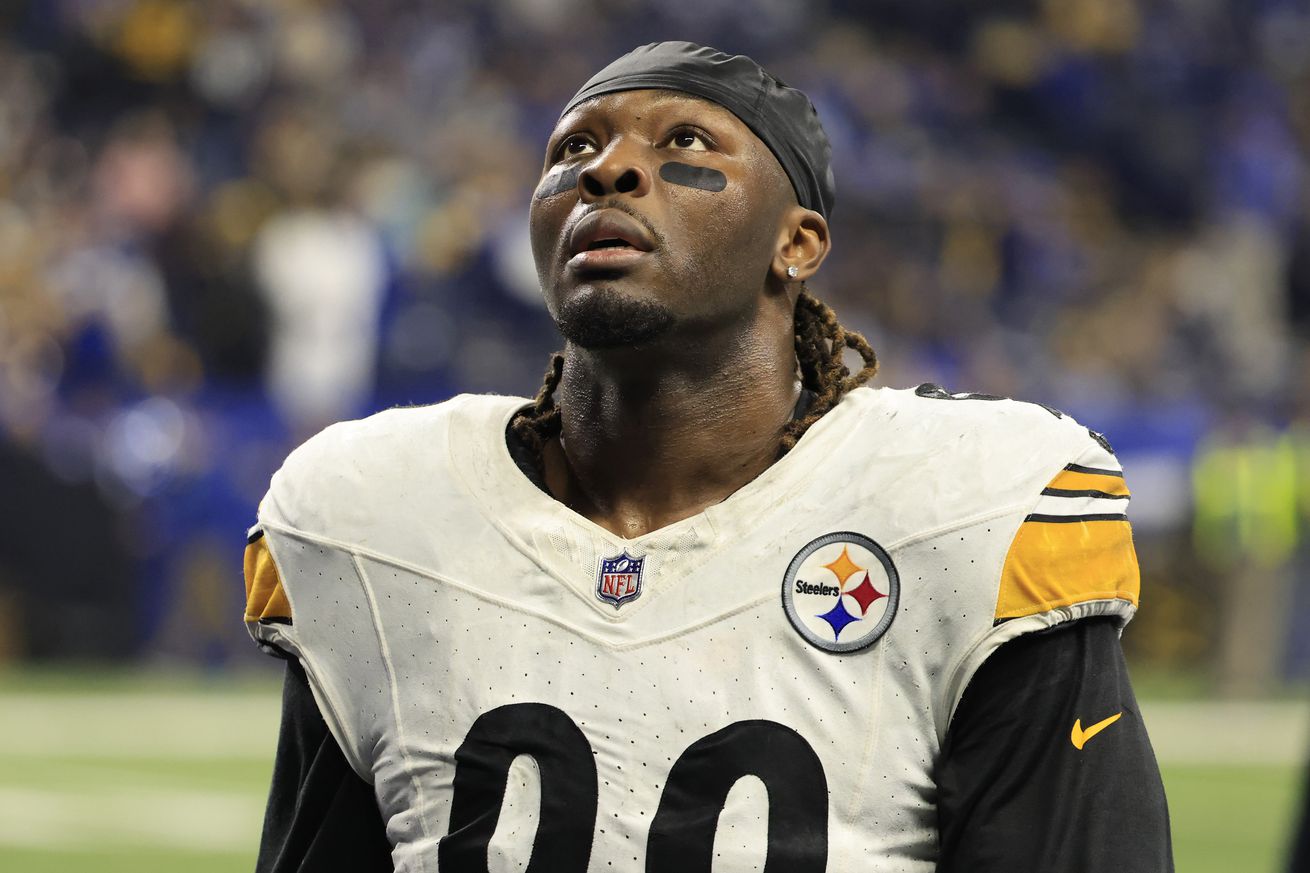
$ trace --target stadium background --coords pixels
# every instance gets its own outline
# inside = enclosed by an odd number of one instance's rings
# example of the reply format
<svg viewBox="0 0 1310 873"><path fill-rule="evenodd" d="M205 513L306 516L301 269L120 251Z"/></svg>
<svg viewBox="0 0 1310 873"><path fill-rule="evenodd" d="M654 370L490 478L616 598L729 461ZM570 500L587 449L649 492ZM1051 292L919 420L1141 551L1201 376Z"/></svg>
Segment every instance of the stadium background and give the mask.
<svg viewBox="0 0 1310 873"><path fill-rule="evenodd" d="M1015 0L986 4L764 0L427 0L49 0L0 3L0 746L0 867L9 870L248 870L254 853L277 716L277 668L250 646L240 622L242 536L270 474L290 448L328 422L393 405L439 401L459 391L532 392L557 338L538 300L526 237L526 205L558 107L590 73L632 45L681 37L751 54L814 98L832 140L838 189L833 255L812 287L879 350L882 385L941 384L1057 405L1110 436L1128 471L1146 596L1125 640L1170 790L1180 871L1278 870L1301 789L1310 632L1310 10L1303 2L1191 0Z"/></svg>

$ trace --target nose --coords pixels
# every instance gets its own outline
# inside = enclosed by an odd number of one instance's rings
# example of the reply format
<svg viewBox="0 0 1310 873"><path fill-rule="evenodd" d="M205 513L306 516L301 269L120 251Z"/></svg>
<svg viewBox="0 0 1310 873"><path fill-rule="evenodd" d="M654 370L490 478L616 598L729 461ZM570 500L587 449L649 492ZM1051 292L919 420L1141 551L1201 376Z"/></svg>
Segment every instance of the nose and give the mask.
<svg viewBox="0 0 1310 873"><path fill-rule="evenodd" d="M620 137L613 142L579 173L579 186L581 199L588 202L616 194L627 194L635 197L643 196L650 190L651 176L639 159L638 150L633 143L626 143Z"/></svg>

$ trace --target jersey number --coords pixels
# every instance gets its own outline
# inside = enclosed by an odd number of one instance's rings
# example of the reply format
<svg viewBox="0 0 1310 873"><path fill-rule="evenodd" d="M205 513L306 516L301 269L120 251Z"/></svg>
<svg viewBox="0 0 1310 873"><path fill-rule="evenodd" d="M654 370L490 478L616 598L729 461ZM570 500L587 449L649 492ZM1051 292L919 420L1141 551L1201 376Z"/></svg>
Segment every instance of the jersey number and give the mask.
<svg viewBox="0 0 1310 873"><path fill-rule="evenodd" d="M767 720L738 721L693 743L674 761L650 827L645 870L650 873L710 873L717 820L733 785L744 775L759 777L768 793L768 842L764 873L822 873L827 863L827 782L820 760L806 740L790 728ZM477 718L455 755L456 766L449 831L438 846L439 869L459 873L486 873L487 849L497 824L513 759L526 753L535 759L540 775L542 806L527 873L586 873L599 801L594 753L580 727L560 709L542 703L518 703L499 707Z"/></svg>

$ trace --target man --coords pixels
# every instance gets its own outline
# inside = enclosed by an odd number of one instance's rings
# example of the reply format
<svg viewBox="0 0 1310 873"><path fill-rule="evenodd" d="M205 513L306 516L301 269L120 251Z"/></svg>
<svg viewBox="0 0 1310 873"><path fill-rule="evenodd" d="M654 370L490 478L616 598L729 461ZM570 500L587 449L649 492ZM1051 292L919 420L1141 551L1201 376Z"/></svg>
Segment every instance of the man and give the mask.
<svg viewBox="0 0 1310 873"><path fill-rule="evenodd" d="M683 42L639 47L600 72L570 101L553 134L531 210L532 246L547 307L567 340L536 400L472 396L332 427L293 453L273 480L247 553L248 624L260 645L289 656L284 721L259 866L262 871L337 869L595 871L1158 871L1172 869L1164 792L1118 646L1118 633L1136 609L1138 581L1121 470L1105 440L1052 409L987 396L861 388L876 367L872 351L803 288L827 256L833 192L828 143L809 100L748 60ZM866 367L853 377L840 360L846 347L861 352Z"/></svg>

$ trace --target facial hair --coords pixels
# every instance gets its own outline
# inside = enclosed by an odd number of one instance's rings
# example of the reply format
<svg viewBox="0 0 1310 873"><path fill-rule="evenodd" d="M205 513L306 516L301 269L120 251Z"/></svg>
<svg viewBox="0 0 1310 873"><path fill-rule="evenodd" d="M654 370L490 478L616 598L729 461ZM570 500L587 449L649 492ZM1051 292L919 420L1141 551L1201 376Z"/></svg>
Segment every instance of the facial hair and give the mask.
<svg viewBox="0 0 1310 873"><path fill-rule="evenodd" d="M654 301L633 299L613 289L593 287L586 292L574 295L563 304L556 319L557 327L566 340L586 349L609 349L635 346L657 339L672 327L674 320L672 312L662 304Z"/></svg>

